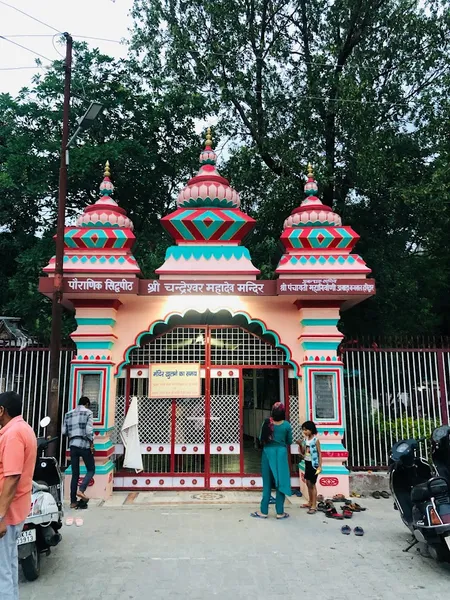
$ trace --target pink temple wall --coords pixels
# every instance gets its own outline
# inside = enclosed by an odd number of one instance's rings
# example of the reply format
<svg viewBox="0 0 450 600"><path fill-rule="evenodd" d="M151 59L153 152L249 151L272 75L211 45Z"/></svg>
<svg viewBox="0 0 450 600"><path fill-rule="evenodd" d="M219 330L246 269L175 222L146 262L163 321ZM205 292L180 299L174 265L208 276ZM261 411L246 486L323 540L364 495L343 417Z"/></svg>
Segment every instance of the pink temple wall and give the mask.
<svg viewBox="0 0 450 600"><path fill-rule="evenodd" d="M252 320L262 322L268 331L274 331L278 336L281 344L289 349L291 361L298 365L297 373L301 374L308 368L319 370L325 366L339 368L340 362L336 360L336 351L328 348L314 351L315 359L334 361L325 363L311 360L303 345L305 340L336 340L340 335L335 325L329 323L339 318L339 307L299 307L288 297L267 297L167 296L158 296L151 298L122 294L115 313L115 324L111 327L102 327L102 339L114 337L111 359L113 366L109 373L109 389L108 400L105 407L107 424L110 428L115 423L116 372L124 361L127 349L134 346L139 335L149 330L152 324L159 321L167 321L171 315L182 315L191 309L202 313L208 309L214 312L224 308L233 314L244 313ZM318 481L319 493L329 496L331 492L348 494L348 476L342 473L337 475L326 475ZM308 400L311 395L306 376L299 380L299 415L291 415L291 420L299 418L301 422L310 418ZM343 441L344 413L338 426L323 427L319 437L325 446L333 441L334 447ZM96 319L114 315L109 308L102 309L85 306L77 310L77 317ZM99 474L96 478L96 489L91 491L97 496L106 497L111 493L111 475L103 476ZM332 473L338 473L343 461L342 453L330 452L324 462ZM99 327L84 324L78 327L74 337L98 335ZM315 326L300 324L305 319L316 322ZM108 442L109 435L98 437L97 442ZM343 401L342 395L337 400L342 407ZM324 482L333 489L322 486L320 481ZM332 431L339 427L339 436Z"/></svg>

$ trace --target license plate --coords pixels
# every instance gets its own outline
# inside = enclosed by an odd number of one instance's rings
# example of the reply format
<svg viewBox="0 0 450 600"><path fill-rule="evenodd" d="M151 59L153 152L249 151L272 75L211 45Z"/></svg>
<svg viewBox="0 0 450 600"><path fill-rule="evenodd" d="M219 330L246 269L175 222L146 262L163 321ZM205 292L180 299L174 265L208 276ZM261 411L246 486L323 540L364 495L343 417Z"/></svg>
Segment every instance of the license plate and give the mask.
<svg viewBox="0 0 450 600"><path fill-rule="evenodd" d="M35 529L31 529L22 532L17 541L17 545L21 545L34 542L36 541L36 531Z"/></svg>
<svg viewBox="0 0 450 600"><path fill-rule="evenodd" d="M446 536L448 537L445 537L445 541L450 551L450 536Z"/></svg>

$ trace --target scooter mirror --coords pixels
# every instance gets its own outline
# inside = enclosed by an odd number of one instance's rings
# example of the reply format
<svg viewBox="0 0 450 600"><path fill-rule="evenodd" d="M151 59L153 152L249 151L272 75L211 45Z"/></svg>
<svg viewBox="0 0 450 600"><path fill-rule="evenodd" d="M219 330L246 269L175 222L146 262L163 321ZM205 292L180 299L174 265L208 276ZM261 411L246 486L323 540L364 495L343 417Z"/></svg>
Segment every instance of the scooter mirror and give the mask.
<svg viewBox="0 0 450 600"><path fill-rule="evenodd" d="M46 416L40 422L41 429L46 427L50 424L51 420L50 417Z"/></svg>

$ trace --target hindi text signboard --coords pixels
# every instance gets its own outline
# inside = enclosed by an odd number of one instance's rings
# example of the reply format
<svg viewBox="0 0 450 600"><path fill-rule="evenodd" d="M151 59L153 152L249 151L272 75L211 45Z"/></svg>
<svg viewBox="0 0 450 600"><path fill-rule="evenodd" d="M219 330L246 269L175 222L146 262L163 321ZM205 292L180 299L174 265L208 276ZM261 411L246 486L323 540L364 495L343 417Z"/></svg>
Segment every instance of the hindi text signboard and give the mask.
<svg viewBox="0 0 450 600"><path fill-rule="evenodd" d="M311 295L315 294L336 296L347 295L373 295L375 292L375 284L374 280L368 279L347 279L345 280L333 278L325 278L321 279L304 279L278 280L277 285L277 293L280 295L293 295L306 294Z"/></svg>
<svg viewBox="0 0 450 600"><path fill-rule="evenodd" d="M334 374L327 374L313 373L314 381L313 385L314 395L314 405L315 419L322 420L332 421L336 419L335 409L334 386Z"/></svg>
<svg viewBox="0 0 450 600"><path fill-rule="evenodd" d="M183 281L141 280L139 290L139 294L152 296L157 295L201 295L228 296L232 295L247 296L255 296L276 295L276 282L269 280L241 281Z"/></svg>
<svg viewBox="0 0 450 600"><path fill-rule="evenodd" d="M149 370L149 398L196 398L201 396L201 373L199 364L169 364L151 364Z"/></svg>
<svg viewBox="0 0 450 600"><path fill-rule="evenodd" d="M136 294L144 296L169 296L176 295L193 296L200 295L225 297L230 296L250 296L254 297L271 296L284 296L311 297L316 296L342 298L353 296L371 296L375 294L375 283L373 279L340 279L336 278L273 280L250 280L246 281L238 280L179 280L175 281L163 280L145 280L127 276L119 278L112 277L108 278L94 276L90 277L64 277L64 294L70 295L75 294ZM42 293L49 294L53 292L53 278L47 277L41 277L39 283L39 289Z"/></svg>
<svg viewBox="0 0 450 600"><path fill-rule="evenodd" d="M81 293L85 292L102 293L114 292L115 293L121 293L136 294L138 290L138 280L135 278L128 278L124 277L119 279L113 278L102 278L94 276L89 278L77 277L64 278L64 293Z"/></svg>

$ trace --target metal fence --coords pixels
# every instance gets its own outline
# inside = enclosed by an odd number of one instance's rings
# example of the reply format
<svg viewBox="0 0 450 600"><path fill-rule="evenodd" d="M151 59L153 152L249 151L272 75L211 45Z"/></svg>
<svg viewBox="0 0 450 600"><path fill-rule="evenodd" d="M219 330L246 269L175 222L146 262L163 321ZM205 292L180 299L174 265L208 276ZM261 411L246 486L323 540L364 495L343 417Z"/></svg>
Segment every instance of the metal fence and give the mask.
<svg viewBox="0 0 450 600"><path fill-rule="evenodd" d="M0 349L0 392L14 390L23 397L23 417L33 428L39 435L39 422L47 413L47 396L49 379L50 351L46 348L10 348ZM69 395L70 364L73 354L73 350L62 350L60 354L59 378L60 384L60 408L58 430L62 430L62 421L68 409ZM61 465L65 465L65 448L61 442L59 448L59 460Z"/></svg>
<svg viewBox="0 0 450 600"><path fill-rule="evenodd" d="M387 467L391 446L400 439L428 437L434 428L443 423L448 423L449 406L448 395L450 388L450 350L412 349L381 349L374 347L366 349L345 349L342 354L345 366L344 375L344 388L347 426L346 445L349 452L349 467L354 470L363 469L382 469ZM422 448L426 457L429 452L426 445Z"/></svg>
<svg viewBox="0 0 450 600"><path fill-rule="evenodd" d="M428 437L434 427L449 422L450 365L450 349L412 348L383 348L373 344L367 348L348 347L341 350L344 363L344 387L347 427L345 444L349 452L349 467L354 470L369 469L373 470L386 468L391 447L398 439L412 437ZM48 348L9 348L0 348L0 392L13 389L23 397L24 403L23 415L38 434L40 419L47 414L47 397L50 357ZM70 369L73 350L61 350L60 367L60 404L59 427L68 409ZM66 464L63 445L60 443L59 458L62 465Z"/></svg>

